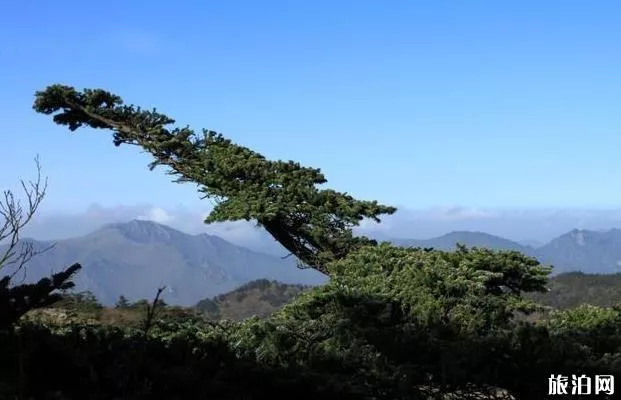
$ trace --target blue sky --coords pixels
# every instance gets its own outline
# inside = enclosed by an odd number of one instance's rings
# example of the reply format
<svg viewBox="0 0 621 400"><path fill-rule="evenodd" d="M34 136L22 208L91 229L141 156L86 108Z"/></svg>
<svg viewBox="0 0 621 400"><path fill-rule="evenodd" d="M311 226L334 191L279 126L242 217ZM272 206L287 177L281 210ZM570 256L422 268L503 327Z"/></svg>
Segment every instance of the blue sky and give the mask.
<svg viewBox="0 0 621 400"><path fill-rule="evenodd" d="M133 148L115 148L108 133L83 131L73 135L31 110L34 91L53 83L105 88L122 96L127 102L157 108L183 124L220 131L237 142L257 150L272 158L293 159L324 170L330 186L365 199L372 199L412 209L452 206L513 209L618 207L621 197L621 143L619 111L621 104L621 3L614 1L286 1L52 2L40 1L7 2L0 7L0 105L4 167L0 171L0 188L12 188L18 178L33 176L32 158L39 153L50 187L45 209L66 212L85 209L94 202L108 207L149 203L161 207L202 207L193 186L174 186L163 173L147 171L148 157Z"/></svg>

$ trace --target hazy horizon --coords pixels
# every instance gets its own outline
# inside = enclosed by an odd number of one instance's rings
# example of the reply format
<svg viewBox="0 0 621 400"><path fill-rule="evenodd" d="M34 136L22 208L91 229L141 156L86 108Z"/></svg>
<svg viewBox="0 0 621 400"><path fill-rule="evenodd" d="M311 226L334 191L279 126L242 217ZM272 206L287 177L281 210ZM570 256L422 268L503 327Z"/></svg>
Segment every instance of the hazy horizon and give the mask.
<svg viewBox="0 0 621 400"><path fill-rule="evenodd" d="M422 210L400 209L395 215L384 218L381 224L365 222L357 229L357 233L373 236L379 239L428 239L455 231L472 231L483 232L522 243L533 241L543 244L574 229L605 230L621 227L621 209L563 210L496 210L453 207ZM190 234L207 233L219 236L235 244L255 250L279 251L280 247L267 234L250 223L242 221L207 225L202 222L209 209L199 211L181 207L167 209L145 205L106 207L94 204L84 211L71 213L45 210L36 216L24 232L24 236L39 240L59 240L88 234L109 223L126 222L135 219L149 220L160 223Z"/></svg>

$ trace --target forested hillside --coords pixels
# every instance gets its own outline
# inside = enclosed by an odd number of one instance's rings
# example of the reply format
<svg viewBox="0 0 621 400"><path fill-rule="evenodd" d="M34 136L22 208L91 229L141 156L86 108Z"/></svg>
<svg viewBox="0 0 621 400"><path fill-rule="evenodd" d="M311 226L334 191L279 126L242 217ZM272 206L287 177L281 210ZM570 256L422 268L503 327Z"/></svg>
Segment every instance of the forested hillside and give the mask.
<svg viewBox="0 0 621 400"><path fill-rule="evenodd" d="M287 284L264 279L251 282L240 287L228 293L223 294L211 299L205 299L200 301L195 307L204 313L208 318L213 319L242 320L254 316L265 317L273 313L286 304L290 303L294 298L303 292L310 290L310 286Z"/></svg>
<svg viewBox="0 0 621 400"><path fill-rule="evenodd" d="M571 272L556 276L551 279L549 285L549 292L533 294L531 296L534 300L548 306L560 309L564 309L576 307L583 304L586 304L603 307L610 307L621 303L621 274L586 274L579 272Z"/></svg>
<svg viewBox="0 0 621 400"><path fill-rule="evenodd" d="M193 307L184 307L168 305L163 301L158 301L156 309L157 313L157 319L167 321L186 322L190 321L201 322L224 320L239 321L253 317L265 318L279 310L285 305L291 302L301 293L309 291L311 287L300 285L288 284L262 279L246 284L232 291L215 297L202 300ZM73 321L87 322L107 325L139 328L146 317L151 303L149 299L143 299L133 302L128 301L124 296L120 297L114 306L106 307L90 292L66 293L62 299L49 307L31 311L24 318L28 320L44 321L67 324Z"/></svg>

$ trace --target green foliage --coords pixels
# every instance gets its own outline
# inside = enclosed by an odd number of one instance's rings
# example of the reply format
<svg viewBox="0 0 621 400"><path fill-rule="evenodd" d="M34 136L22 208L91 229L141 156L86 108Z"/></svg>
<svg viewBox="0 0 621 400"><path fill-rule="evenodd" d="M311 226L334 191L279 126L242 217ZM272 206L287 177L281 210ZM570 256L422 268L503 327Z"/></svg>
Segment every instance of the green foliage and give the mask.
<svg viewBox="0 0 621 400"><path fill-rule="evenodd" d="M463 399L502 388L521 399L539 398L547 389L547 378L553 373L620 373L621 369L617 356L621 338L618 311L594 308L583 310L587 315L570 318L563 313L567 328L553 319L538 323L519 322L513 317L518 313L531 311L538 308L523 297L526 292L544 290L549 269L518 253L461 248L453 253L397 248L384 244L376 248L366 248L330 265L333 278L328 285L303 294L267 321L250 320L237 333L238 348L264 361L279 365L310 366L338 376L366 394L366 398L424 398L431 387L436 395L452 393Z"/></svg>
<svg viewBox="0 0 621 400"><path fill-rule="evenodd" d="M236 357L218 332L199 332L191 326L175 324L157 328L146 338L138 331L124 331L117 328L70 326L61 330L34 325L22 325L17 334L0 337L0 352L3 362L0 368L0 398L12 398L13 394L21 392L21 398L44 399L51 398L67 400L128 398L133 399L265 399L280 391L300 394L296 397L312 399L316 396L344 396L348 398L346 393L328 385L313 375L261 364L253 360Z"/></svg>
<svg viewBox="0 0 621 400"><path fill-rule="evenodd" d="M547 324L554 332L563 334L572 333L587 331L614 329L615 333L621 332L621 325L619 319L619 308L604 308L588 305L582 305L574 309L558 311L553 312L551 316L546 322Z"/></svg>
<svg viewBox="0 0 621 400"><path fill-rule="evenodd" d="M52 306L55 308L59 308L71 311L93 314L97 314L103 309L103 305L99 302L94 294L89 291L82 291L84 292L70 293L64 293L60 299Z"/></svg>
<svg viewBox="0 0 621 400"><path fill-rule="evenodd" d="M201 193L218 201L205 223L238 220L254 220L303 263L322 272L327 272L325 266L329 262L340 258L363 245L376 244L370 239L353 236L352 228L366 217L378 221L380 215L394 213L396 209L373 201L359 201L344 193L316 187L328 182L319 169L303 167L296 162L272 161L249 149L235 144L221 134L205 130L201 135L188 128L166 128L175 123L172 118L154 111L145 111L138 107L124 105L120 97L99 89L79 92L68 86L54 85L36 93L34 108L38 113L54 114L53 121L74 131L83 126L112 130L114 145L127 144L140 146L154 157L151 168L160 165L169 167L171 175L177 176L177 182L191 182L197 184Z"/></svg>
<svg viewBox="0 0 621 400"><path fill-rule="evenodd" d="M305 360L335 359L343 372L375 383L366 390L382 398L401 398L414 387L426 387L430 384L436 388L445 386L445 390L465 389L468 384L477 384L480 388L507 383L494 377L499 366L497 350L503 343L509 353L514 328L513 315L520 311L530 311L535 306L522 298L523 291L544 290L549 268L542 267L534 260L513 252L495 252L487 250L461 248L455 253L400 248L384 244L376 248L364 248L330 265L332 279L329 284L302 295L263 325L257 322L250 328L261 332L246 337L251 341L244 345L262 359L274 359L281 363L297 365ZM360 367L365 371L361 377Z"/></svg>
<svg viewBox="0 0 621 400"><path fill-rule="evenodd" d="M493 327L505 326L517 312L532 312L536 307L522 296L526 292L544 291L550 269L542 266L535 260L513 251L494 251L483 249L467 249L460 246L456 252L433 251L395 247L383 244L376 249L367 248L354 253L349 257L331 264L334 284L350 293L381 296L399 304L400 310L410 317L425 323L437 323L457 324L467 331L483 332Z"/></svg>

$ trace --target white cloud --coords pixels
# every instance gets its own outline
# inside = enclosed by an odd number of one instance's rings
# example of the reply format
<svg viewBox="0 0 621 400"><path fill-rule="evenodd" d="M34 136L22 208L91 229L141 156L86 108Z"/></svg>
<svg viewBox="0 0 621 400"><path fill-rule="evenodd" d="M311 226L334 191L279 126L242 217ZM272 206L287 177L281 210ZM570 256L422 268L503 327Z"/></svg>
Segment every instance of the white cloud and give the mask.
<svg viewBox="0 0 621 400"><path fill-rule="evenodd" d="M135 219L143 220L147 220L163 224L171 223L175 218L171 215L165 210L161 208L157 207L151 207L145 215L140 215Z"/></svg>

